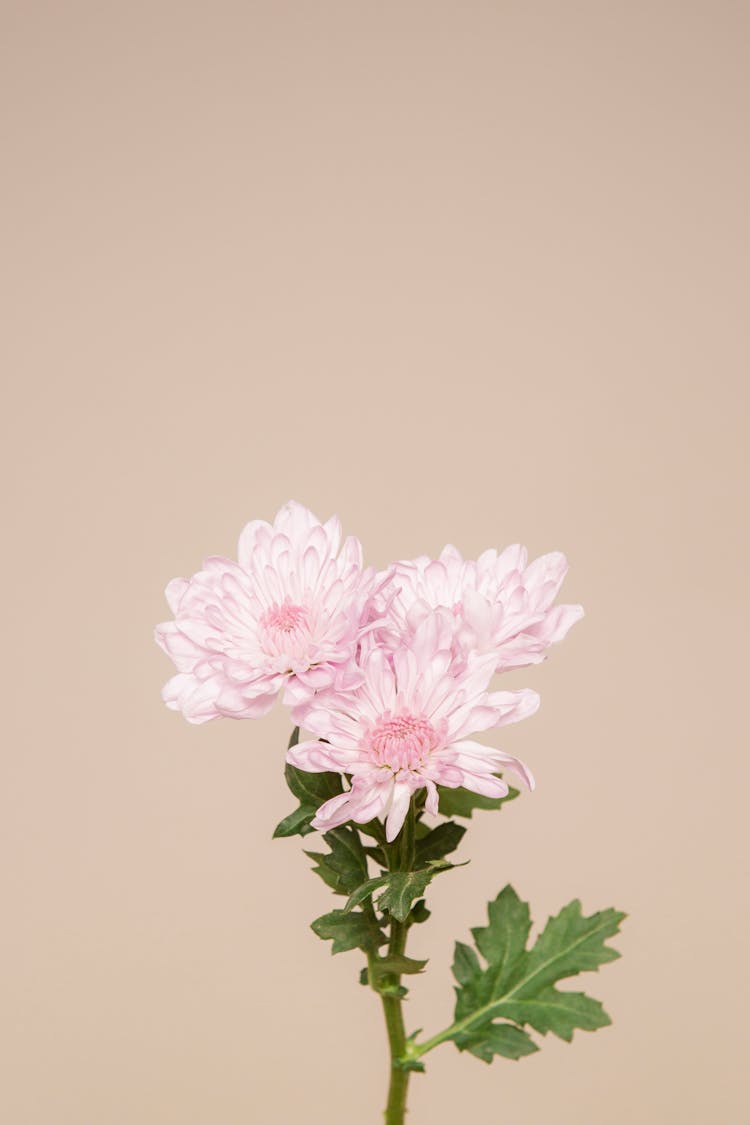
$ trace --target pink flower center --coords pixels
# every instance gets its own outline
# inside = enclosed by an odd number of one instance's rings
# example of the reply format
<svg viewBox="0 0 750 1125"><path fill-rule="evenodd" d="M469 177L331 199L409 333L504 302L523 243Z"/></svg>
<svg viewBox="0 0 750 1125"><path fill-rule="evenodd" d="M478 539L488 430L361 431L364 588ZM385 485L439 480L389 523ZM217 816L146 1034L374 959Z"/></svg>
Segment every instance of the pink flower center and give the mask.
<svg viewBox="0 0 750 1125"><path fill-rule="evenodd" d="M267 629L279 633L290 633L299 629L302 625L306 624L307 614L304 608L288 602L278 605L274 605L264 614L261 624Z"/></svg>
<svg viewBox="0 0 750 1125"><path fill-rule="evenodd" d="M310 623L308 611L303 607L287 601L280 604L274 604L265 612L260 620L263 650L274 659L283 659L282 663L286 666L286 660L300 661L308 658L310 643Z"/></svg>
<svg viewBox="0 0 750 1125"><path fill-rule="evenodd" d="M424 761L437 744L438 738L435 730L429 720L406 713L395 717L383 717L378 720L369 737L370 747L378 764L386 766L395 771L402 769L416 770Z"/></svg>

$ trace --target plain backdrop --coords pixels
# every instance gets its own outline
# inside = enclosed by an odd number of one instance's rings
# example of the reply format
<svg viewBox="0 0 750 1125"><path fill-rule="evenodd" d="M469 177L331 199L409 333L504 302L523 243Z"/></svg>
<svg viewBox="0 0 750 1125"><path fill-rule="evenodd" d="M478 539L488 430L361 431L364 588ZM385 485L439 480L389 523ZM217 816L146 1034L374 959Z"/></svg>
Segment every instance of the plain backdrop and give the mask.
<svg viewBox="0 0 750 1125"><path fill-rule="evenodd" d="M485 1065L444 1045L413 1084L411 1123L738 1125L748 1120L745 1035L747 1002L747 492L750 6L733 0L517 2L4 2L0 4L4 434L2 865L0 1118L9 1125L220 1125L379 1122L386 1081L385 1037L376 998L357 985L358 954L333 957L307 924L334 904L295 841L271 841L272 826L292 808L281 773L289 720L280 708L264 720L191 727L159 700L171 664L152 642L168 579L193 573L207 554L233 555L240 527L294 497L359 536L373 565L455 544L468 556L513 542L569 554L566 600L584 602L587 615L544 665L506 678L542 692L540 714L503 734L500 745L530 762L539 787L496 816L477 817L459 855L472 863L433 885L433 916L412 943L432 964L411 990L407 1023L434 1032L451 1018L451 944L483 920L485 904L508 879L531 904L536 925L575 895L588 911L611 905L628 911L619 961L582 982L612 1012L614 1026L566 1045L550 1036L532 1059Z"/></svg>

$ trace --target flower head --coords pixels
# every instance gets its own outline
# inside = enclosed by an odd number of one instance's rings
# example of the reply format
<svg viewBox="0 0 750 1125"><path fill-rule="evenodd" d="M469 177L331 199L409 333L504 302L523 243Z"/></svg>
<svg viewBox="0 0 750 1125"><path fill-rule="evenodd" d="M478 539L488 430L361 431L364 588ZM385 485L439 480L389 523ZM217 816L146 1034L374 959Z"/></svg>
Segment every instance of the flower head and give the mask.
<svg viewBox="0 0 750 1125"><path fill-rule="evenodd" d="M179 672L164 687L163 697L169 708L181 711L190 722L199 723L222 716L237 718L256 717L267 712L282 689L287 702L298 705L322 688L344 690L362 678L354 662L375 585L374 571L363 569L361 544L350 536L341 546L341 528L336 516L323 524L305 507L292 501L280 509L272 525L260 520L249 523L240 535L237 561L211 556L191 579L177 578L167 585L166 596L175 618L156 627L156 641L173 660Z"/></svg>
<svg viewBox="0 0 750 1125"><path fill-rule="evenodd" d="M471 653L495 654L497 672L543 661L548 646L563 639L572 625L584 615L580 605L553 605L567 571L567 560L561 552L551 552L528 564L526 549L517 544L502 551L486 550L476 561L464 560L456 548L448 544L436 561L426 556L394 564L380 597L390 620L391 643L407 639L424 619L437 610L452 624L454 660L460 665ZM383 643L388 644L387 630L382 633Z"/></svg>
<svg viewBox="0 0 750 1125"><path fill-rule="evenodd" d="M312 703L303 718L304 727L317 736L290 749L287 760L304 771L336 771L351 777L351 788L326 802L318 811L312 826L326 830L352 820L363 824L375 817L385 817L387 840L393 840L401 828L413 793L425 787L427 812L438 813L437 785L465 788L490 797L506 796L509 786L495 774L503 767L510 767L532 788L534 782L525 766L510 755L472 740L471 735L527 717L537 709L540 697L533 691L491 692L487 690L495 668L494 654L470 658L459 672L452 667L451 636L440 614L425 617L408 645L397 649L390 657L382 648L372 647L362 659L363 682L351 692L326 692L324 707Z"/></svg>

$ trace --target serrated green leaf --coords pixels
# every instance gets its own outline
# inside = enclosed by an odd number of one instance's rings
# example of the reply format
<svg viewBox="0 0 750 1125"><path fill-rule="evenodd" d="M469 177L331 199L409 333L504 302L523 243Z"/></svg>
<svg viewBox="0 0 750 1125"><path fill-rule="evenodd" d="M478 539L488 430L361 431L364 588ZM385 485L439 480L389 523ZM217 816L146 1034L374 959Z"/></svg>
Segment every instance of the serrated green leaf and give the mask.
<svg viewBox="0 0 750 1125"><path fill-rule="evenodd" d="M625 914L609 909L585 918L576 899L549 920L531 950L526 949L530 927L529 908L508 885L488 907L488 925L472 931L478 949L487 964L484 968L473 948L458 941L452 970L457 981L456 1024L450 1035L461 1049L468 1049L486 1061L501 1051L492 1044L500 1042L498 1028L509 1026L492 1023L498 1016L569 1041L575 1029L594 1030L611 1022L600 1003L582 993L563 992L554 987L555 982L614 960L620 954L604 942L616 933ZM521 1040L513 1033L503 1030L502 1036L520 1045ZM531 1053L527 1047L521 1054Z"/></svg>
<svg viewBox="0 0 750 1125"><path fill-rule="evenodd" d="M342 910L334 910L315 920L310 926L317 935L324 940L332 940L332 954L359 948L367 952L374 952L388 939L372 917L358 911L346 913Z"/></svg>
<svg viewBox="0 0 750 1125"><path fill-rule="evenodd" d="M476 953L470 946L457 941L455 945L454 960L452 968L454 976L460 985L467 985L478 975L483 971Z"/></svg>
<svg viewBox="0 0 750 1125"><path fill-rule="evenodd" d="M388 912L399 921L405 921L415 900L421 898L427 886L437 874L452 867L450 863L439 861L431 861L428 867L415 871L394 871L383 877L385 888L376 901L379 910Z"/></svg>
<svg viewBox="0 0 750 1125"><path fill-rule="evenodd" d="M601 911L587 918L583 916L580 900L573 900L555 916L550 918L524 965L521 979L515 984L516 995L534 994L544 985L586 971L595 971L600 965L620 958L620 952L604 944L606 939L615 935L625 914L612 909Z"/></svg>
<svg viewBox="0 0 750 1125"><path fill-rule="evenodd" d="M377 902L378 910L387 911L399 921L405 921L411 909L412 903L423 895L426 888L433 878L433 873L428 868L417 872L392 872L384 878L385 888L379 896Z"/></svg>
<svg viewBox="0 0 750 1125"><path fill-rule="evenodd" d="M273 838L282 838L296 835L305 836L314 831L310 823L317 810L314 806L301 805L276 825L273 834Z"/></svg>
<svg viewBox="0 0 750 1125"><path fill-rule="evenodd" d="M522 902L512 887L508 884L488 906L489 926L471 929L476 946L490 966L488 976L493 995L503 991L512 978L520 959L524 956L531 925L529 907L527 903Z"/></svg>
<svg viewBox="0 0 750 1125"><path fill-rule="evenodd" d="M336 894L349 894L368 878L367 859L357 831L350 826L343 826L326 832L322 837L331 850L327 853L305 851L307 855L316 862L313 869Z"/></svg>
<svg viewBox="0 0 750 1125"><path fill-rule="evenodd" d="M350 911L366 899L372 896L375 890L383 886L389 880L389 875L386 873L382 875L367 879L351 893L344 908L345 911Z"/></svg>
<svg viewBox="0 0 750 1125"><path fill-rule="evenodd" d="M474 810L498 810L504 804L519 796L519 790L510 787L508 794L504 797L498 798L490 798L474 793L462 788L449 788L438 785L439 801L439 812L447 817L459 816L471 819Z"/></svg>
<svg viewBox="0 0 750 1125"><path fill-rule="evenodd" d="M427 964L427 960L418 960L399 953L387 954L383 956L370 956L368 960L368 969L364 970L360 979L369 984L377 991L384 995L397 995L403 997L409 992L396 980L402 975L412 975L421 973Z"/></svg>
<svg viewBox="0 0 750 1125"><path fill-rule="evenodd" d="M412 906L410 920L416 923L423 923L427 921L431 915L431 911L426 906L425 899L421 899Z"/></svg>
<svg viewBox="0 0 750 1125"><path fill-rule="evenodd" d="M502 1016L519 1023L527 1023L542 1035L551 1032L568 1043L572 1039L574 1029L593 1031L610 1024L611 1020L600 1002L583 993L560 991L551 985L540 991L538 995L518 1000L510 1000L503 1003L499 1010Z"/></svg>
<svg viewBox="0 0 750 1125"><path fill-rule="evenodd" d="M466 829L452 821L447 821L438 825L417 838L415 848L415 860L416 866L421 867L431 860L442 859L456 849L465 833Z"/></svg>
<svg viewBox="0 0 750 1125"><path fill-rule="evenodd" d="M456 1043L460 1050L467 1050L486 1063L491 1063L496 1055L516 1060L534 1053L539 1049L527 1033L520 1028L508 1023L491 1023L478 1032L470 1033L457 1037Z"/></svg>
<svg viewBox="0 0 750 1125"><path fill-rule="evenodd" d="M372 895L380 888L385 888L377 900L377 906L379 910L388 912L399 921L405 921L416 899L420 899L427 886L439 872L458 866L442 860L429 860L426 866L416 871L402 871L384 872L380 875L366 880L352 892L345 906L345 910L350 910ZM425 921L430 913L426 908L422 899L417 921Z"/></svg>

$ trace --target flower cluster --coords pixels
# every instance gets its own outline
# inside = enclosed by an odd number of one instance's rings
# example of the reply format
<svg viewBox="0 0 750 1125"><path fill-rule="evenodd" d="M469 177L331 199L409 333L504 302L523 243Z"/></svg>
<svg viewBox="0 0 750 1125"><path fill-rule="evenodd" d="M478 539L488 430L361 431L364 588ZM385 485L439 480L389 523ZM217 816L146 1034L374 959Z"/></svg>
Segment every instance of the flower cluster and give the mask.
<svg viewBox="0 0 750 1125"><path fill-rule="evenodd" d="M291 708L294 721L313 736L290 749L288 760L301 771L335 771L345 777L345 791L322 805L312 825L325 830L352 820L363 824L376 817L384 819L388 841L399 833L413 794L424 787L426 811L437 813L438 787L462 787L488 797L504 796L509 788L497 773L507 767L533 788L531 773L517 758L475 740L474 735L533 715L540 701L536 691L493 691L490 685L495 673L537 663L583 614L580 605L554 605L568 565L557 551L528 562L524 547L485 551L476 561L464 560L454 547L447 546L436 561L426 557L397 562L382 573L364 567L361 544L351 536L343 542L338 518L323 524L304 507L291 501L280 510L272 525L260 520L249 523L240 536L237 562L212 556L192 578L170 581L166 593L174 619L156 627L156 640L178 668L163 690L164 702L194 724L220 717L253 718L268 712L278 695Z"/></svg>

